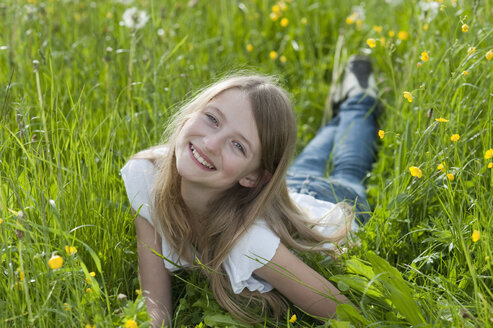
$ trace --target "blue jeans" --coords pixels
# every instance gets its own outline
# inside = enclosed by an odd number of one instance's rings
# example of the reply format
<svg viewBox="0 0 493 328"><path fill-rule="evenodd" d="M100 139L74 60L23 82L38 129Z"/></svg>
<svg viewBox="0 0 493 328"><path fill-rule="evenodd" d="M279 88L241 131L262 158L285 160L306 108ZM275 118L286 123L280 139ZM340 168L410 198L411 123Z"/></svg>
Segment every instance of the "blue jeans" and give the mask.
<svg viewBox="0 0 493 328"><path fill-rule="evenodd" d="M361 94L348 99L341 104L338 115L331 120L328 124L319 130L317 134L304 149L296 159L288 171L287 176L287 184L289 191L311 195L317 199L334 203L345 201L354 207L359 223L364 224L369 218L370 207L367 202L364 183L364 179L370 170L375 157L375 140L377 132L376 122L377 116L377 100L367 95ZM326 175L326 169L329 159L333 169L327 179Z"/></svg>

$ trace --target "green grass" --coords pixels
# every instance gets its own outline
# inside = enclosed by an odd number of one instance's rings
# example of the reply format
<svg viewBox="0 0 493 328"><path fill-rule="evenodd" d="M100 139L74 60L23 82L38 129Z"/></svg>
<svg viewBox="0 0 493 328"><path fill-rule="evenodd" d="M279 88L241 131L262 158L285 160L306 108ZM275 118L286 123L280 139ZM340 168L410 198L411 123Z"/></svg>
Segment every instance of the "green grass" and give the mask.
<svg viewBox="0 0 493 328"><path fill-rule="evenodd" d="M133 219L118 170L134 152L159 143L167 119L181 101L217 78L243 68L279 76L295 103L299 129L298 150L318 131L331 75L338 36L343 34L345 55L367 50L373 57L385 112L380 123L386 135L379 143L379 157L368 180L368 197L374 210L372 218L360 234L361 243L337 261L319 265L320 255L306 254L304 258L351 297L356 309L340 305L337 318L325 323L334 327L493 326L492 238L493 169L487 167L493 160L484 158L487 150L493 148L493 63L484 55L493 48L492 1L445 1L434 17L415 1L365 1L361 25L345 21L355 11L356 1L286 1L282 16L290 21L285 28L269 17L275 2L262 0L226 1L132 1L128 6L117 1L6 0L0 4L0 164L0 327L51 327L118 326L133 318L142 328L149 324L142 297L138 295L137 260ZM196 274L181 274L175 285L175 326L240 326L214 302L208 285ZM135 5L151 16L145 27L134 32L120 24L124 10ZM288 323L289 313L280 325L315 326L322 324L292 307L299 319L293 324ZM61 269L51 270L47 261L56 253L65 259ZM423 178L411 177L409 166L420 167ZM74 245L78 252L68 256L64 246ZM421 52L429 53L430 60L419 65ZM377 46L370 49L365 42L369 38L377 39ZM413 93L412 104L403 97L404 90ZM408 31L407 40L398 39L398 31ZM481 233L478 242L471 240L474 229ZM444 173L436 168L442 161L446 163ZM451 134L461 135L457 143L450 140ZM450 120L444 124L435 121L438 116ZM279 53L276 59L268 58L271 51ZM261 326L274 325L268 317ZM461 32L463 23L469 26L469 32ZM453 182L444 174L453 172ZM382 26L380 33L372 27Z"/></svg>

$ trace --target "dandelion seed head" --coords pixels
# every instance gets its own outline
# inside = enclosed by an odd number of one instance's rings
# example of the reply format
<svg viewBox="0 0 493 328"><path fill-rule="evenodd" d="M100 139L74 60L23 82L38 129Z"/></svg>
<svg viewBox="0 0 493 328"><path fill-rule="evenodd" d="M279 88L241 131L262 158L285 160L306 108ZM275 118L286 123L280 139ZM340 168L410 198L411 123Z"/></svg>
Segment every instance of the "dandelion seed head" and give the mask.
<svg viewBox="0 0 493 328"><path fill-rule="evenodd" d="M157 32L158 36L162 37L163 35L164 37L165 33L164 29L161 28L157 30Z"/></svg>
<svg viewBox="0 0 493 328"><path fill-rule="evenodd" d="M149 19L149 17L146 12L142 10L138 10L135 6L126 10L123 15L123 25L129 28L137 30L141 28L146 24Z"/></svg>

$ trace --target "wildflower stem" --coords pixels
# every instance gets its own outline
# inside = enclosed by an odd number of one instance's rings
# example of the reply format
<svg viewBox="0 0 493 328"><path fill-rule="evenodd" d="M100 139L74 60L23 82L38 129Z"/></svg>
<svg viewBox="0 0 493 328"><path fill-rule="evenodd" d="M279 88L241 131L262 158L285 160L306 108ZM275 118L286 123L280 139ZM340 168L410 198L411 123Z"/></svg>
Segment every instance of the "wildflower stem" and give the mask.
<svg viewBox="0 0 493 328"><path fill-rule="evenodd" d="M131 100L131 86L132 82L133 66L133 57L135 49L135 32L134 32L132 33L131 34L131 42L129 55L128 72L127 93L127 106L130 106Z"/></svg>
<svg viewBox="0 0 493 328"><path fill-rule="evenodd" d="M26 278L22 280L22 281L26 304L27 306L29 316L29 320L32 324L34 320L32 312L31 303L31 299L29 295L28 287ZM24 266L23 266L22 245L22 241L20 238L18 242L19 255L19 259L21 272L25 273Z"/></svg>

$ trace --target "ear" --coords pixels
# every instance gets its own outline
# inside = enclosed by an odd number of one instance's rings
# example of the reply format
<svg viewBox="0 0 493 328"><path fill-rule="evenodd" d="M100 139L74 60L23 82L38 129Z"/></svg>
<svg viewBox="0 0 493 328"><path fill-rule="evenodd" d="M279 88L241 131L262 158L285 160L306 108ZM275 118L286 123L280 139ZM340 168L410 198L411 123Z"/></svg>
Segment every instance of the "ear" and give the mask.
<svg viewBox="0 0 493 328"><path fill-rule="evenodd" d="M259 183L263 185L268 182L269 182L272 177L272 174L266 170L264 170L263 174L257 171L250 174L239 180L239 184L244 187L248 188L252 188L256 187ZM261 174L262 176L263 177L259 178Z"/></svg>

